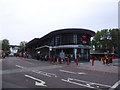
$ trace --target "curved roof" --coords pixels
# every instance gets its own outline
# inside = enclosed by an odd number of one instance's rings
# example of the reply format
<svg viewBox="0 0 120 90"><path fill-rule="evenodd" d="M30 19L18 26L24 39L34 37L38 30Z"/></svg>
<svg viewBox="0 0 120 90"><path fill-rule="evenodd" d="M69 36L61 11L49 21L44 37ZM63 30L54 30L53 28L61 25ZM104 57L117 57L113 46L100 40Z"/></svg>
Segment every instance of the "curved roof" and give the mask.
<svg viewBox="0 0 120 90"><path fill-rule="evenodd" d="M78 28L68 28L66 29L61 29L53 31L47 34L41 38L39 39L43 39L48 38L54 36L58 34L62 34L65 33L63 34L68 33L84 33L90 35L91 37L95 35L95 32L91 30Z"/></svg>
<svg viewBox="0 0 120 90"><path fill-rule="evenodd" d="M51 37L55 36L59 34L72 33L82 33L90 35L91 37L95 35L95 32L91 30L78 28L69 28L65 29L61 29L53 31L40 38L36 38L32 40L26 44L27 46L30 45L28 46L38 43L38 41L42 41Z"/></svg>

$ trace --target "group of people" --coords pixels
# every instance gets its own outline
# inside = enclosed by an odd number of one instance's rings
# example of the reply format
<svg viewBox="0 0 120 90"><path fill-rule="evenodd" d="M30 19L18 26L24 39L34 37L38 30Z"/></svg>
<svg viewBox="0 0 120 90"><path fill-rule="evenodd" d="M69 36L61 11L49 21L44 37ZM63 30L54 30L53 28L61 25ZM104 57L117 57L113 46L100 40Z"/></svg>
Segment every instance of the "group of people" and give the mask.
<svg viewBox="0 0 120 90"><path fill-rule="evenodd" d="M92 66L94 66L94 61L97 60L102 61L102 63L107 65L112 63L113 61L111 60L115 58L115 56L113 55L106 54L103 56L93 56L89 58L92 60Z"/></svg>
<svg viewBox="0 0 120 90"><path fill-rule="evenodd" d="M105 64L109 64L113 62L112 60L114 57L114 55L110 56L107 54L103 57L98 57L99 61L103 60L102 61L102 63Z"/></svg>
<svg viewBox="0 0 120 90"><path fill-rule="evenodd" d="M105 55L104 57L103 64L108 64L112 63L113 56L110 57L109 55Z"/></svg>

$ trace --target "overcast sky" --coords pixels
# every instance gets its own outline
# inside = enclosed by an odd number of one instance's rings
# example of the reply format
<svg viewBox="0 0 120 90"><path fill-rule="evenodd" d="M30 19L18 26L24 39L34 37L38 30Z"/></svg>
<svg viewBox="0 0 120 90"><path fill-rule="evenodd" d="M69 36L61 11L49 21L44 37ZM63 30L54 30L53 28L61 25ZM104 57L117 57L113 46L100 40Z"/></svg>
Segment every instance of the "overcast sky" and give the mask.
<svg viewBox="0 0 120 90"><path fill-rule="evenodd" d="M54 30L65 28L81 28L90 29L96 32L96 31L107 28L107 29L114 28L118 28L118 1L120 0L0 0L0 40L4 39L5 38L9 40L10 44L15 45L20 45L18 44L22 41L26 41L28 42L34 38L39 38L50 32Z"/></svg>

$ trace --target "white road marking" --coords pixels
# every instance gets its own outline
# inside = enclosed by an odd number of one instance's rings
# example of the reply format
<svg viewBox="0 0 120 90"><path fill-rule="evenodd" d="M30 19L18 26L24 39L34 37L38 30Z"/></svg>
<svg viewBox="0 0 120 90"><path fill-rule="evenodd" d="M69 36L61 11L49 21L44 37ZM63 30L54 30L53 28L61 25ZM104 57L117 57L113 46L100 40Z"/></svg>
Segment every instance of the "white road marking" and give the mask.
<svg viewBox="0 0 120 90"><path fill-rule="evenodd" d="M15 66L22 69L25 69L25 67L18 65Z"/></svg>
<svg viewBox="0 0 120 90"><path fill-rule="evenodd" d="M83 72L78 72L78 74L82 75L83 74L87 74Z"/></svg>
<svg viewBox="0 0 120 90"><path fill-rule="evenodd" d="M96 89L100 88L100 86L104 87L102 86L106 87L110 87L112 86L100 84L87 81L80 80L71 78L66 79L68 80L62 79L61 80L63 81L74 84L86 87L91 88L98 88ZM82 84L81 85L81 83L82 83ZM84 84L83 85L83 83L84 83Z"/></svg>
<svg viewBox="0 0 120 90"><path fill-rule="evenodd" d="M76 74L81 74L79 75L85 74L87 74L83 72L79 72L77 73L78 72L73 72L64 70L59 70L59 71L67 73Z"/></svg>
<svg viewBox="0 0 120 90"><path fill-rule="evenodd" d="M57 75L52 73L47 73L47 74L52 76L57 77Z"/></svg>
<svg viewBox="0 0 120 90"><path fill-rule="evenodd" d="M36 81L35 84L37 86L47 86L42 83L40 83Z"/></svg>
<svg viewBox="0 0 120 90"><path fill-rule="evenodd" d="M36 78L29 75L25 75L25 76L34 80L36 80L35 85L38 86L48 86L44 84L46 83L45 82L41 80ZM37 82L38 81L40 82Z"/></svg>
<svg viewBox="0 0 120 90"><path fill-rule="evenodd" d="M59 70L59 71L68 73L77 74L77 73L69 71L63 70Z"/></svg>
<svg viewBox="0 0 120 90"><path fill-rule="evenodd" d="M90 86L89 86L78 83L70 81L68 78L68 80L62 79L60 80L67 82L74 84L81 86L87 87L90 88L95 88Z"/></svg>
<svg viewBox="0 0 120 90"><path fill-rule="evenodd" d="M114 89L119 85L120 85L120 80L114 84L109 90L113 90Z"/></svg>
<svg viewBox="0 0 120 90"><path fill-rule="evenodd" d="M50 77L55 76L53 77L57 77L57 75L55 74L45 72L41 71L35 71L33 70L34 73L40 74Z"/></svg>
<svg viewBox="0 0 120 90"><path fill-rule="evenodd" d="M88 83L91 85L94 85L92 84L103 86L107 87L111 87L112 86L100 84L99 83L95 83L87 81L80 80L76 79L69 78L69 79L81 82Z"/></svg>
<svg viewBox="0 0 120 90"><path fill-rule="evenodd" d="M44 73L39 71L35 71L33 70L32 72L43 75L48 77L52 77L49 75L46 74L48 73Z"/></svg>
<svg viewBox="0 0 120 90"><path fill-rule="evenodd" d="M32 72L43 75L49 77L53 77L51 76L57 77L57 75L55 74L45 72L41 71L38 71L32 70ZM16 67L23 69L28 69L24 67L19 65L16 65Z"/></svg>

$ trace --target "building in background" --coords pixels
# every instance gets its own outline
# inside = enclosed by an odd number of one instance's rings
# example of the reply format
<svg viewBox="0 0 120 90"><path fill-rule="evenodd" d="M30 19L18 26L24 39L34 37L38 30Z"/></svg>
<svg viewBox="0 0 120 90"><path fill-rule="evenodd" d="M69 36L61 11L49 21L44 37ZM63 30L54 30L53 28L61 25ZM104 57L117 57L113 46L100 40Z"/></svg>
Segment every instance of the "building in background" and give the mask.
<svg viewBox="0 0 120 90"><path fill-rule="evenodd" d="M26 46L27 54L31 55L34 58L38 57L36 58L40 59L38 58L46 56L50 57L51 56L56 57L60 57L64 59L65 57L69 57L72 59L70 60L75 60L77 58L80 60L84 61L88 61L91 59L89 58L91 46L90 45L90 41L91 37L95 35L95 32L87 29L72 28L68 28L66 29L62 29L53 31L49 33L41 38L35 38L26 44ZM39 57L35 56L38 55Z"/></svg>
<svg viewBox="0 0 120 90"><path fill-rule="evenodd" d="M13 56L17 56L18 51L20 47L21 46L14 45L10 45L10 54L8 55Z"/></svg>

